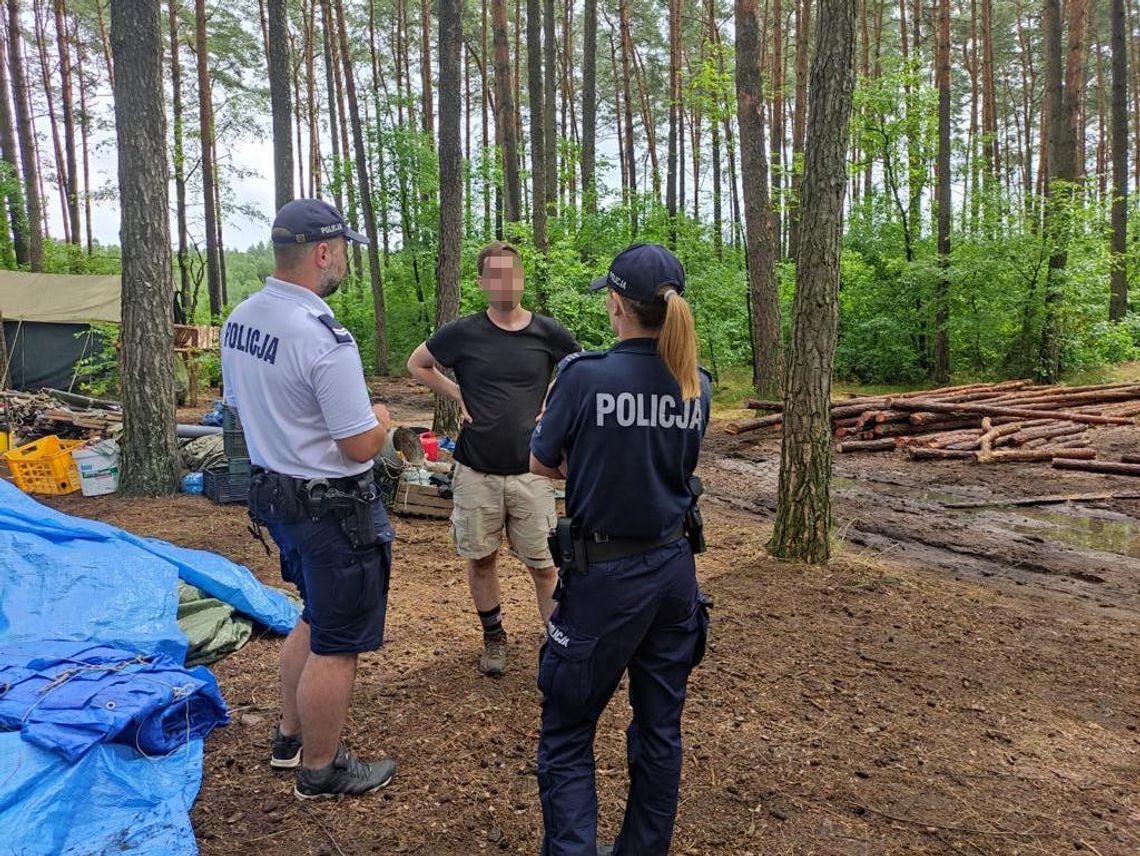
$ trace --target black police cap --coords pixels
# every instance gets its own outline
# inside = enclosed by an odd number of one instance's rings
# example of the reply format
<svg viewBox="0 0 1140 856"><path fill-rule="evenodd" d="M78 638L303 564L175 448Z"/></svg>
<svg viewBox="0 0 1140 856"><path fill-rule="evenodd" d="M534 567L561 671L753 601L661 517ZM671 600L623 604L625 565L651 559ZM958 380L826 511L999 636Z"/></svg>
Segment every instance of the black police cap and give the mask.
<svg viewBox="0 0 1140 856"><path fill-rule="evenodd" d="M281 207L274 220L271 233L272 241L279 244L312 243L343 237L358 244L365 245L369 243L368 238L350 228L339 211L333 206L319 199L296 199Z"/></svg>
<svg viewBox="0 0 1140 856"><path fill-rule="evenodd" d="M656 298L663 286L672 286L679 295L685 291L685 272L679 260L666 247L656 244L639 243L626 248L614 258L606 275L593 281L589 289L597 291L608 286L623 295L639 301L648 302Z"/></svg>

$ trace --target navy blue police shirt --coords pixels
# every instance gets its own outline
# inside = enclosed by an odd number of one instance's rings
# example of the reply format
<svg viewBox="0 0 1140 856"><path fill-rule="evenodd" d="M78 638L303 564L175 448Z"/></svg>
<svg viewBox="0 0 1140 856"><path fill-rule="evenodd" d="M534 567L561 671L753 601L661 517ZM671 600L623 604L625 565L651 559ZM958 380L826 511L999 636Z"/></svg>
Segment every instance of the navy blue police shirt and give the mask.
<svg viewBox="0 0 1140 856"><path fill-rule="evenodd" d="M531 451L542 464L555 469L566 459L568 476L566 495L567 514L586 530L619 538L660 539L679 527L691 501L686 482L695 469L710 410L711 380L702 369L700 397L682 401L679 385L659 356L654 338L624 340L606 352L580 352L562 359L541 420L531 438Z"/></svg>

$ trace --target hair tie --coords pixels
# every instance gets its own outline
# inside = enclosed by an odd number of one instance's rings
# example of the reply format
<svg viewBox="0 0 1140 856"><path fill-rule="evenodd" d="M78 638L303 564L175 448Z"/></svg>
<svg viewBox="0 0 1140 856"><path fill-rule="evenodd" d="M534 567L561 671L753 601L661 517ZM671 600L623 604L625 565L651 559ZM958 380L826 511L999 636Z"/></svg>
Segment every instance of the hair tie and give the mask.
<svg viewBox="0 0 1140 856"><path fill-rule="evenodd" d="M665 290L662 295L664 301L667 302L671 298L678 295L678 292L675 290L670 288Z"/></svg>

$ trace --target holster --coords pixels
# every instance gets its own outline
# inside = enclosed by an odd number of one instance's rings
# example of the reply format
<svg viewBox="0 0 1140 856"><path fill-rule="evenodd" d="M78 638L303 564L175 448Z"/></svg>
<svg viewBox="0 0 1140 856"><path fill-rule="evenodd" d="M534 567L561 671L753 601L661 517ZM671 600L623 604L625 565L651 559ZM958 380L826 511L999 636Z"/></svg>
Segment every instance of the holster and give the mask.
<svg viewBox="0 0 1140 856"><path fill-rule="evenodd" d="M706 552L706 544L703 532L703 518L699 506L699 500L704 492L702 483L697 476L691 475L688 481L688 487L691 497L691 503L685 514L684 521L684 532L694 555Z"/></svg>
<svg viewBox="0 0 1140 856"><path fill-rule="evenodd" d="M255 528L270 522L297 523L307 518L317 522L330 516L336 520L354 548L368 547L376 544L379 535L372 512L374 503L380 501L379 492L370 474L365 474L355 479L330 479L319 478L306 481L270 471L260 470L251 475L248 511Z"/></svg>
<svg viewBox="0 0 1140 856"><path fill-rule="evenodd" d="M554 565L558 568L558 579L554 595L554 600L560 600L568 578L571 574L584 572L586 565L584 546L577 526L571 517L559 517L555 528L548 533L548 544Z"/></svg>

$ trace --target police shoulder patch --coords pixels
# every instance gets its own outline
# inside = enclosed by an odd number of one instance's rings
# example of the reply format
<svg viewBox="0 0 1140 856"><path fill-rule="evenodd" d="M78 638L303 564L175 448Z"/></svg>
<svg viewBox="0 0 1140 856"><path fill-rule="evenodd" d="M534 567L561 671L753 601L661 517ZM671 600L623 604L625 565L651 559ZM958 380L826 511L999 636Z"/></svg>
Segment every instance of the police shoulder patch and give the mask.
<svg viewBox="0 0 1140 856"><path fill-rule="evenodd" d="M331 314L325 313L316 316L319 321L331 331L338 343L350 343L354 341L352 335L342 326L335 320Z"/></svg>
<svg viewBox="0 0 1140 856"><path fill-rule="evenodd" d="M560 361L557 366L557 373L561 374L570 366L576 362L583 359L595 359L603 357L607 355L608 351L595 351L579 350L581 351L569 354Z"/></svg>

